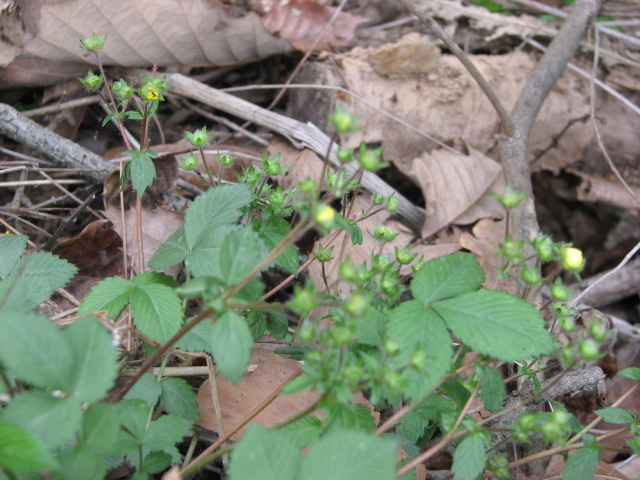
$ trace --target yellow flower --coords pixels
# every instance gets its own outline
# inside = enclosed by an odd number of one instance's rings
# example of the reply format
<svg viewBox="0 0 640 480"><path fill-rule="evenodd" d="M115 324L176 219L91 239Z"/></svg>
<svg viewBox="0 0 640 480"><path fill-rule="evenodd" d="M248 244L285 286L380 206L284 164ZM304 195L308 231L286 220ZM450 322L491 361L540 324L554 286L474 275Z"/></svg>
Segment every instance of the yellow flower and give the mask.
<svg viewBox="0 0 640 480"><path fill-rule="evenodd" d="M145 94L145 99L148 100L156 100L159 98L159 94L155 86L149 86L146 91Z"/></svg>
<svg viewBox="0 0 640 480"><path fill-rule="evenodd" d="M582 270L585 264L582 251L576 248L572 247L567 247L562 250L562 263L564 268L571 271L578 272Z"/></svg>
<svg viewBox="0 0 640 480"><path fill-rule="evenodd" d="M333 227L335 219L336 213L334 209L324 204L317 205L316 211L314 217L315 222L320 226L329 229Z"/></svg>

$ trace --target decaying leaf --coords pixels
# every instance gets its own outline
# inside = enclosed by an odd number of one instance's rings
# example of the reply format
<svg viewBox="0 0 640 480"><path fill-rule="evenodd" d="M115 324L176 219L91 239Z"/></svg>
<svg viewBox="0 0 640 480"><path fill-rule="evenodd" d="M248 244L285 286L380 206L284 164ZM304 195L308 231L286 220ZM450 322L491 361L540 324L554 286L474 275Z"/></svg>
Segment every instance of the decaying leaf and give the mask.
<svg viewBox="0 0 640 480"><path fill-rule="evenodd" d="M335 8L328 5L310 0L293 0L286 2L277 2L263 19L264 26L271 32L287 40L297 49L304 52L308 51L321 33L334 13ZM353 36L355 28L368 19L364 17L355 15L345 12L340 12L331 28L327 31L319 42L316 48L321 50L333 47L347 45Z"/></svg>
<svg viewBox="0 0 640 480"><path fill-rule="evenodd" d="M604 178L592 175L573 169L567 169L568 172L577 176L581 179L581 183L577 189L577 195L579 200L587 202L600 202L622 208L636 210L640 209L640 206L633 198L620 182L611 181ZM632 189L637 196L640 197L640 188L633 186Z"/></svg>

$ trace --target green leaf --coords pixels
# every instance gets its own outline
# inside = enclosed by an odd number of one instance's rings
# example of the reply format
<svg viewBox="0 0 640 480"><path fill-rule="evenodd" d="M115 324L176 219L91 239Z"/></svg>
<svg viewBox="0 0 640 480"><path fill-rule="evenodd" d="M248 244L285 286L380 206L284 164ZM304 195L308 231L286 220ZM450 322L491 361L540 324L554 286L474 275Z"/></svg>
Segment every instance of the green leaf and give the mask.
<svg viewBox="0 0 640 480"><path fill-rule="evenodd" d="M211 339L210 340L212 351L218 370L230 380L234 384L240 381L244 374L250 358L250 350L253 344L253 338L243 317L232 311L227 311L220 316L214 325Z"/></svg>
<svg viewBox="0 0 640 480"><path fill-rule="evenodd" d="M269 331L274 338L279 340L284 338L287 335L289 326L287 317L284 310L266 310L267 318L267 327Z"/></svg>
<svg viewBox="0 0 640 480"><path fill-rule="evenodd" d="M97 403L90 406L85 413L82 424L82 443L86 449L96 452L103 453L110 453L117 442L120 429L120 410L118 406L114 404L102 403Z"/></svg>
<svg viewBox="0 0 640 480"><path fill-rule="evenodd" d="M28 237L24 235L6 235L0 238L0 278L6 278L14 268L25 249L27 244Z"/></svg>
<svg viewBox="0 0 640 480"><path fill-rule="evenodd" d="M319 418L312 414L309 414L283 428L282 431L286 433L299 449L305 448L315 442L322 432L322 423Z"/></svg>
<svg viewBox="0 0 640 480"><path fill-rule="evenodd" d="M59 257L48 252L34 252L23 256L11 273L0 285L0 302L9 307L15 309L27 310L37 306L48 299L52 294L64 286L77 272L78 268Z"/></svg>
<svg viewBox="0 0 640 480"><path fill-rule="evenodd" d="M246 320L252 335L255 340L259 339L266 331L266 317L264 313L260 311L256 310L251 310L247 316L246 315Z"/></svg>
<svg viewBox="0 0 640 480"><path fill-rule="evenodd" d="M299 261L298 251L295 245L290 245L276 260L276 264L288 272L294 275L297 275L299 266Z"/></svg>
<svg viewBox="0 0 640 480"><path fill-rule="evenodd" d="M638 381L640 381L640 368L636 367L629 367L619 372L618 371L618 375Z"/></svg>
<svg viewBox="0 0 640 480"><path fill-rule="evenodd" d="M135 399L131 400L124 400L118 404L122 424L126 429L129 435L136 439L138 443L141 442L147 429L147 422L149 414L149 408L144 401Z"/></svg>
<svg viewBox="0 0 640 480"><path fill-rule="evenodd" d="M615 407L608 407L603 409L597 410L594 412L605 420L606 422L618 424L624 424L633 422L635 419L633 414L626 410L621 408Z"/></svg>
<svg viewBox="0 0 640 480"><path fill-rule="evenodd" d="M132 186L141 196L147 188L151 186L156 175L156 170L153 161L151 157L159 155L155 151L147 150L148 151L138 152L133 151L125 152L132 155L130 171Z"/></svg>
<svg viewBox="0 0 640 480"><path fill-rule="evenodd" d="M396 441L357 431L339 430L327 434L322 437L303 461L301 472L298 478L302 480L392 480L395 476Z"/></svg>
<svg viewBox="0 0 640 480"><path fill-rule="evenodd" d="M175 231L156 251L149 262L149 267L154 269L161 270L174 265L184 260L189 253L189 249L186 240L186 236L184 226Z"/></svg>
<svg viewBox="0 0 640 480"><path fill-rule="evenodd" d="M107 472L106 458L104 454L97 453L81 446L76 446L60 453L57 458L60 465L59 469L53 472L53 480L66 480L71 478L75 480L93 480L97 478L103 478Z"/></svg>
<svg viewBox="0 0 640 480"><path fill-rule="evenodd" d="M417 350L423 350L426 355L425 367L419 370L408 369L403 372L404 377L411 383L407 394L415 401L422 397L441 382L450 369L453 354L452 341L450 335L441 319L431 309L425 308L418 300L412 300L401 304L392 311L388 325L388 338L400 345L401 353L392 360L400 368L409 362L410 355Z"/></svg>
<svg viewBox="0 0 640 480"><path fill-rule="evenodd" d="M200 238L220 226L234 223L240 216L239 209L249 204L252 199L250 187L245 184L234 184L232 185L222 185L212 188L194 200L188 209L185 216L185 231L187 244L191 249L197 244Z"/></svg>
<svg viewBox="0 0 640 480"><path fill-rule="evenodd" d="M368 408L360 404L350 405L346 405L342 403L335 403L325 408L329 417L325 427L325 432L332 429L343 430L356 430L372 432L375 431L375 426L374 419Z"/></svg>
<svg viewBox="0 0 640 480"><path fill-rule="evenodd" d="M70 372L73 367L73 354L60 329L48 319L42 315L32 312L16 314L5 312L0 314L0 359L15 376L33 385L54 390L61 390L69 393L71 385Z"/></svg>
<svg viewBox="0 0 640 480"><path fill-rule="evenodd" d="M92 403L105 396L113 386L118 373L117 354L112 342L110 333L94 318L85 318L77 321L67 328L64 332L73 354L73 367L71 373L71 378L73 382L73 397L84 402Z"/></svg>
<svg viewBox="0 0 640 480"><path fill-rule="evenodd" d="M144 460L143 464L143 468L146 473L155 474L159 473L163 471L168 468L171 464L171 455L162 451L156 451L147 455Z"/></svg>
<svg viewBox="0 0 640 480"><path fill-rule="evenodd" d="M254 268L267 254L267 250L257 234L252 228L248 226L235 231L226 237L221 246L219 263L220 265L220 279L225 285L230 286L235 285L245 278Z"/></svg>
<svg viewBox="0 0 640 480"><path fill-rule="evenodd" d="M185 265L189 271L196 277L206 276L217 277L221 277L220 264L220 251L223 241L232 233L242 227L235 225L224 225L207 232L201 236L189 255L185 258Z"/></svg>
<svg viewBox="0 0 640 480"><path fill-rule="evenodd" d="M162 402L166 409L171 414L175 414L194 422L198 420L199 416L198 405L196 399L196 395L191 386L184 379L178 378L166 378L161 382L162 392Z"/></svg>
<svg viewBox="0 0 640 480"><path fill-rule="evenodd" d="M600 460L600 451L596 448L581 448L571 455L569 457L564 470L562 478L568 480L593 480L597 466Z"/></svg>
<svg viewBox="0 0 640 480"><path fill-rule="evenodd" d="M349 230L350 235L352 243L354 246L363 244L363 236L361 228L356 224L350 221L349 224L350 225Z"/></svg>
<svg viewBox="0 0 640 480"><path fill-rule="evenodd" d="M162 387L155 376L149 373L145 373L127 393L124 398L127 400L141 400L145 402L147 406L151 407L155 406L162 392Z"/></svg>
<svg viewBox="0 0 640 480"><path fill-rule="evenodd" d="M484 281L485 275L483 270L473 255L465 253L458 253L437 258L426 262L415 275L411 283L411 290L415 298L425 305L479 289Z"/></svg>
<svg viewBox="0 0 640 480"><path fill-rule="evenodd" d="M57 464L42 443L34 436L19 426L0 421L0 467L10 470L21 471L30 471L34 472L40 470L55 468Z"/></svg>
<svg viewBox="0 0 640 480"><path fill-rule="evenodd" d="M140 287L147 285L154 284L159 284L164 285L171 288L176 288L179 284L172 277L163 273L155 272L146 272L137 275L131 279L131 284Z"/></svg>
<svg viewBox="0 0 640 480"><path fill-rule="evenodd" d="M175 347L189 352L211 352L211 339L213 335L214 325L208 318L199 323L185 334L181 339L176 342Z"/></svg>
<svg viewBox="0 0 640 480"><path fill-rule="evenodd" d="M165 446L174 444L182 441L183 437L187 436L192 425L192 422L178 415L162 415L159 419L152 423L143 437L142 442L143 447L147 448L152 451L157 450L162 450Z"/></svg>
<svg viewBox="0 0 640 480"><path fill-rule="evenodd" d="M493 412L497 412L502 408L503 400L505 393L504 385L500 374L495 368L487 366L478 366L477 370L480 382L481 392L481 398L486 408Z"/></svg>
<svg viewBox="0 0 640 480"><path fill-rule="evenodd" d="M503 361L514 361L552 353L555 349L553 339L546 329L538 311L529 303L503 291L480 290L436 303L432 307L445 321L447 325L462 342L481 353Z"/></svg>
<svg viewBox="0 0 640 480"><path fill-rule="evenodd" d="M283 431L270 430L253 423L235 447L231 455L229 467L229 480L301 480L298 473L301 460L301 455L299 449Z"/></svg>
<svg viewBox="0 0 640 480"><path fill-rule="evenodd" d="M85 298L79 308L79 314L85 314L103 310L107 310L107 316L113 319L122 311L129 301L129 294L132 287L129 281L120 277L110 277L103 280L95 286Z"/></svg>
<svg viewBox="0 0 640 480"><path fill-rule="evenodd" d="M130 301L132 314L137 328L144 334L161 343L165 342L181 328L183 317L182 302L172 288L160 283L150 283L133 287L130 292Z"/></svg>
<svg viewBox="0 0 640 480"><path fill-rule="evenodd" d="M483 472L485 465L485 458L483 436L480 434L471 434L462 440L455 450L454 454L452 470L455 480L474 480Z"/></svg>
<svg viewBox="0 0 640 480"><path fill-rule="evenodd" d="M38 391L27 391L15 397L4 410L3 420L21 427L42 442L48 449L52 450L63 446L73 439L74 435L81 429L81 402L73 398L57 398L46 392Z"/></svg>
<svg viewBox="0 0 640 480"><path fill-rule="evenodd" d="M259 235L269 250L273 250L285 237L291 230L290 224L281 217L271 217L260 225ZM297 249L292 245L276 259L276 264L283 268L290 273L296 275L299 266Z"/></svg>

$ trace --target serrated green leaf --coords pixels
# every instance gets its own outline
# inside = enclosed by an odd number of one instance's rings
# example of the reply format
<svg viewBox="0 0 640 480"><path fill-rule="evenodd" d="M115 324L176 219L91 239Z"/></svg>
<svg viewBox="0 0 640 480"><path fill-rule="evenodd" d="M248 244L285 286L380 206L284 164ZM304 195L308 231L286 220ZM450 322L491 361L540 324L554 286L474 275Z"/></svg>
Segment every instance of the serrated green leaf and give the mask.
<svg viewBox="0 0 640 480"><path fill-rule="evenodd" d="M270 430L253 423L235 447L231 456L229 467L229 480L300 480L298 473L301 460L301 455L298 448L283 431Z"/></svg>
<svg viewBox="0 0 640 480"><path fill-rule="evenodd" d="M361 228L356 224L354 223L349 222L350 226L349 231L351 239L351 241L354 246L363 244L363 236Z"/></svg>
<svg viewBox="0 0 640 480"><path fill-rule="evenodd" d="M239 225L223 225L204 233L198 240L196 245L192 249L191 253L185 258L185 265L188 271L196 277L206 276L215 277L220 277L221 273L220 266L220 250L223 242L231 233L241 228Z"/></svg>
<svg viewBox="0 0 640 480"><path fill-rule="evenodd" d="M452 471L454 474L454 480L474 480L483 472L486 460L484 450L484 444L482 434L471 434L462 440L455 450L453 460Z"/></svg>
<svg viewBox="0 0 640 480"><path fill-rule="evenodd" d="M514 361L552 353L555 349L553 339L546 329L539 312L529 303L503 291L480 290L436 303L432 307L444 320L447 325L462 342L481 353L503 361Z"/></svg>
<svg viewBox="0 0 640 480"><path fill-rule="evenodd" d="M110 453L117 442L120 429L120 421L119 408L116 404L102 403L97 403L90 406L85 413L82 422L82 444L88 450L103 453Z"/></svg>
<svg viewBox="0 0 640 480"><path fill-rule="evenodd" d="M312 414L309 414L288 425L282 429L295 444L300 449L306 448L314 442L319 437L322 432L322 422L319 418Z"/></svg>
<svg viewBox="0 0 640 480"><path fill-rule="evenodd" d="M640 368L636 367L629 367L619 372L618 371L618 375L638 381L640 381Z"/></svg>
<svg viewBox="0 0 640 480"><path fill-rule="evenodd" d="M181 328L183 317L182 302L173 289L163 284L151 283L140 286L136 286L131 289L130 294L131 311L137 328L144 334L161 343L165 342Z"/></svg>
<svg viewBox="0 0 640 480"><path fill-rule="evenodd" d="M118 403L120 416L122 424L125 428L130 436L137 440L136 447L141 442L147 429L147 422L149 415L149 408L144 401L135 399L131 400L124 400Z"/></svg>
<svg viewBox="0 0 640 480"><path fill-rule="evenodd" d="M0 237L0 278L6 278L14 268L25 249L27 244L28 237L24 235L7 235Z"/></svg>
<svg viewBox="0 0 640 480"><path fill-rule="evenodd" d="M290 245L276 260L276 264L288 272L294 275L297 275L299 266L299 259L297 247L294 245Z"/></svg>
<svg viewBox="0 0 640 480"><path fill-rule="evenodd" d="M251 310L246 317L246 321L249 328L254 339L255 340L259 339L266 331L266 317L264 313L260 311L256 310Z"/></svg>
<svg viewBox="0 0 640 480"><path fill-rule="evenodd" d="M244 374L250 358L250 350L253 344L253 338L244 318L232 311L227 311L219 317L213 328L212 336L210 340L213 356L217 366L218 371L224 375L234 384L240 381Z"/></svg>
<svg viewBox="0 0 640 480"><path fill-rule="evenodd" d="M450 368L453 354L452 341L448 331L441 319L431 309L425 308L418 300L412 300L401 304L392 311L387 329L389 339L397 343L400 347L401 353L392 360L399 368L409 363L409 356L418 349L423 350L426 355L426 362L423 369L419 371L412 369L404 370L403 375L409 383L408 396L415 401L421 398L433 388L438 385L448 372Z"/></svg>
<svg viewBox="0 0 640 480"><path fill-rule="evenodd" d="M60 464L60 468L53 472L53 480L65 480L71 478L75 480L93 480L97 478L103 478L107 471L105 455L94 452L81 446L77 446L62 452L58 455L57 459Z"/></svg>
<svg viewBox="0 0 640 480"><path fill-rule="evenodd" d="M171 465L171 455L163 451L156 451L147 455L144 460L143 464L145 472L151 474L155 474L159 473L163 471Z"/></svg>
<svg viewBox="0 0 640 480"><path fill-rule="evenodd" d="M181 227L168 238L156 251L149 262L149 267L158 270L164 269L174 265L184 260L190 252L187 244L184 226Z"/></svg>
<svg viewBox="0 0 640 480"><path fill-rule="evenodd" d="M593 480L597 466L600 460L600 451L596 448L581 448L571 455L569 457L564 470L562 478L568 480Z"/></svg>
<svg viewBox="0 0 640 480"><path fill-rule="evenodd" d="M370 309L366 315L358 319L356 326L355 338L356 342L372 346L382 346L386 325L388 321L388 317L377 309Z"/></svg>
<svg viewBox="0 0 640 480"><path fill-rule="evenodd" d="M287 317L284 310L266 310L267 318L267 327L272 336L276 339L283 339L287 335L289 326Z"/></svg>
<svg viewBox="0 0 640 480"><path fill-rule="evenodd" d="M162 450L165 446L174 444L181 441L189 432L192 422L178 415L163 415L150 425L147 431L143 436L142 445L152 451L157 450Z"/></svg>
<svg viewBox="0 0 640 480"><path fill-rule="evenodd" d="M124 397L127 400L142 400L150 407L155 406L162 392L162 387L155 376L149 373L145 373L134 385Z"/></svg>
<svg viewBox="0 0 640 480"><path fill-rule="evenodd" d="M411 290L415 299L420 301L425 305L479 289L484 281L485 277L484 271L472 254L458 253L437 258L426 262L415 275L411 283Z"/></svg>
<svg viewBox="0 0 640 480"><path fill-rule="evenodd" d="M35 471L54 468L58 465L41 442L34 436L21 427L0 420L0 467L10 470L17 471Z"/></svg>
<svg viewBox="0 0 640 480"><path fill-rule="evenodd" d="M61 390L69 393L71 389L70 373L73 367L73 354L63 334L57 326L44 316L33 312L14 313L4 312L0 316L0 359L15 376L33 385L54 390Z"/></svg>
<svg viewBox="0 0 640 480"><path fill-rule="evenodd" d="M597 410L593 412L603 418L606 422L618 424L623 424L630 423L634 420L634 416L628 411L622 408L616 407L608 407L603 409Z"/></svg>
<svg viewBox="0 0 640 480"><path fill-rule="evenodd" d="M199 416L198 405L196 399L196 395L192 388L184 379L178 378L166 378L161 382L162 392L161 396L163 405L170 414L175 414L194 422L198 420Z"/></svg>
<svg viewBox="0 0 640 480"><path fill-rule="evenodd" d="M105 396L113 386L118 372L117 353L112 343L111 336L107 330L94 318L85 318L75 322L63 332L70 346L73 356L73 366L71 373L73 396L83 402L92 403Z"/></svg>
<svg viewBox="0 0 640 480"><path fill-rule="evenodd" d="M487 366L478 366L477 370L480 382L481 392L481 398L486 408L493 412L497 412L502 408L503 400L505 393L504 384L501 375L495 368Z"/></svg>
<svg viewBox="0 0 640 480"><path fill-rule="evenodd" d="M396 442L392 440L378 437L373 434L355 431L338 430L323 436L303 461L299 480L392 480L395 476L395 460Z"/></svg>
<svg viewBox="0 0 640 480"><path fill-rule="evenodd" d="M422 437L430 421L440 421L443 416L449 416L454 417L458 411L455 405L451 400L440 395L434 394L421 402L417 405L405 416L400 420L401 433L411 440L416 441Z"/></svg>
<svg viewBox="0 0 640 480"><path fill-rule="evenodd" d="M252 199L250 187L245 184L234 184L232 185L222 185L210 189L195 199L188 209L185 216L185 231L187 244L191 249L197 244L200 238L220 226L234 223L240 216L239 209L249 204Z"/></svg>
<svg viewBox="0 0 640 480"><path fill-rule="evenodd" d="M131 180L133 187L139 195L142 195L146 189L152 185L156 175L156 169L150 156L157 156L156 152L149 150L142 152L124 152L132 155L130 171Z"/></svg>
<svg viewBox="0 0 640 480"><path fill-rule="evenodd" d="M163 273L157 272L145 272L135 276L131 280L131 284L140 287L147 285L154 284L159 284L164 285L171 288L175 288L179 285L177 281L172 277Z"/></svg>
<svg viewBox="0 0 640 480"><path fill-rule="evenodd" d="M19 426L36 437L50 450L61 447L70 442L81 427L81 401L70 397L64 398L56 398L47 392L39 391L27 391L15 397L4 410L3 420Z"/></svg>
<svg viewBox="0 0 640 480"><path fill-rule="evenodd" d="M220 279L225 285L230 286L235 285L245 278L254 268L267 254L267 250L259 236L252 228L248 226L235 231L226 237L221 246L219 262L220 268Z"/></svg>
<svg viewBox="0 0 640 480"><path fill-rule="evenodd" d="M176 348L190 352L211 352L211 339L213 335L214 325L209 319L205 319L190 330L175 344Z"/></svg>
<svg viewBox="0 0 640 480"><path fill-rule="evenodd" d="M260 225L259 236L270 250L274 249L285 237L290 232L291 227L289 223L280 217L271 217ZM292 245L276 259L276 264L292 274L296 274L299 266L298 261L298 255L296 247Z"/></svg>
<svg viewBox="0 0 640 480"><path fill-rule="evenodd" d="M94 287L85 298L79 308L79 314L86 314L106 309L108 318L115 318L122 311L129 301L129 294L132 287L131 283L126 279L119 277L110 277L103 280Z"/></svg>
<svg viewBox="0 0 640 480"><path fill-rule="evenodd" d="M340 403L335 403L325 408L328 414L328 420L325 426L325 432L333 429L338 430L355 430L373 432L375 431L375 426L374 419L367 407L361 404L347 405Z"/></svg>
<svg viewBox="0 0 640 480"><path fill-rule="evenodd" d="M77 272L77 267L49 252L32 252L22 257L11 273L0 285L0 302L9 308L27 310L37 306L48 299L52 294L64 286Z"/></svg>

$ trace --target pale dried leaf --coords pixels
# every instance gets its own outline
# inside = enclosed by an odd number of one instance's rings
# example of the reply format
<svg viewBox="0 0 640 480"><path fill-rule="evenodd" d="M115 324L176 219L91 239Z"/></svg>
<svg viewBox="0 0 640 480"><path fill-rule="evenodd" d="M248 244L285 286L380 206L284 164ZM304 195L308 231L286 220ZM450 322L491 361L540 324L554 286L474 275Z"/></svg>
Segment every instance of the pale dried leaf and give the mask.
<svg viewBox="0 0 640 480"><path fill-rule="evenodd" d="M598 176L590 175L574 169L567 169L568 172L580 177L581 182L577 189L577 196L579 200L587 202L600 202L622 208L636 210L640 209L640 205L636 202L623 185L619 182L614 182ZM636 195L640 197L640 188L633 186L632 189Z"/></svg>
<svg viewBox="0 0 640 480"><path fill-rule="evenodd" d="M287 2L277 2L269 12L262 20L265 27L271 32L287 40L297 49L304 52L309 51L335 11L335 7L309 0L292 0ZM361 23L366 22L367 18L345 12L340 12L332 26L326 31L316 47L320 51L328 48L347 45L353 37L355 28Z"/></svg>
<svg viewBox="0 0 640 480"><path fill-rule="evenodd" d="M182 480L182 476L180 474L180 467L176 465L174 465L167 471L163 474L162 479L163 480Z"/></svg>
<svg viewBox="0 0 640 480"><path fill-rule="evenodd" d="M448 225L470 208L485 194L501 172L501 168L499 164L475 150L471 149L469 155L463 156L444 150L435 150L414 160L410 176L421 186L427 203L427 216L422 229L422 238L427 238Z"/></svg>
<svg viewBox="0 0 640 480"><path fill-rule="evenodd" d="M42 58L58 62L80 61L93 63L93 56L85 58L78 40L91 36L94 31L100 36L108 36L104 52L104 63L109 65L130 66L148 66L156 62L159 66L172 65L232 64L265 57L278 53L287 53L292 49L286 40L271 35L264 27L259 16L252 12L238 18L231 16L221 3L202 0L115 0L104 2L97 2L90 0L71 0L63 2L47 2L24 21L37 23L37 34L23 44L23 56L27 58Z"/></svg>

